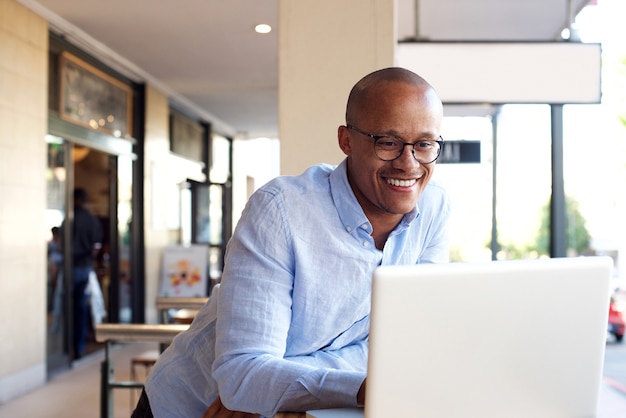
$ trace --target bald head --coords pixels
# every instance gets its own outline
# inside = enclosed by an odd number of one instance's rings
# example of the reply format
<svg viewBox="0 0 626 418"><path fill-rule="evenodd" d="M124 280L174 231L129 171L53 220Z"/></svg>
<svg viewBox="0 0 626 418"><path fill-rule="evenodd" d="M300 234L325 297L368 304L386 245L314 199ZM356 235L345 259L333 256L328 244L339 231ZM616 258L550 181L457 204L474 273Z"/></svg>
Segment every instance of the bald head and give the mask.
<svg viewBox="0 0 626 418"><path fill-rule="evenodd" d="M422 88L432 94L435 94L434 90L428 82L412 71L398 67L391 67L375 71L367 75L355 84L349 95L346 110L346 123L354 123L358 118L359 113L367 103L370 92L375 89L386 83L402 83Z"/></svg>

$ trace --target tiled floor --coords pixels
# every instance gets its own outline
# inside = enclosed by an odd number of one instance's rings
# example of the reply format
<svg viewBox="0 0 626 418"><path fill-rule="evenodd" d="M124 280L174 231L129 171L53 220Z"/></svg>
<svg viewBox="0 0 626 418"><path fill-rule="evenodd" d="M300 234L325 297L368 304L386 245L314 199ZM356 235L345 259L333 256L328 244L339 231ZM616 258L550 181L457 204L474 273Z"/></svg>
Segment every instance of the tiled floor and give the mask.
<svg viewBox="0 0 626 418"><path fill-rule="evenodd" d="M45 385L21 397L0 406L0 418L32 418L36 417L53 418L100 418L100 364L104 357L104 352L100 351L87 356L77 362L71 371L62 373L53 378ZM599 418L626 418L626 388L606 379L601 389ZM115 366L115 380L128 380L130 376L130 358L147 350L154 350L158 348L157 344L141 343L114 346L111 353ZM131 413L131 389L115 389L113 418L129 418ZM143 372L138 372L143 378ZM138 393L133 398L137 399Z"/></svg>

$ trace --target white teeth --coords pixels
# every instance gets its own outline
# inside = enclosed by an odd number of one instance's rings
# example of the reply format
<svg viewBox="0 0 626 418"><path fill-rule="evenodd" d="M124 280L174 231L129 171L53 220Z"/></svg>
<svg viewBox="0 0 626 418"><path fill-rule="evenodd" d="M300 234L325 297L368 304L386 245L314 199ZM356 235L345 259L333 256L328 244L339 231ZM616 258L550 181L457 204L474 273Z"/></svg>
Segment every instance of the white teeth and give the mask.
<svg viewBox="0 0 626 418"><path fill-rule="evenodd" d="M409 180L404 180L394 179L388 178L387 180L388 184L399 187L409 187L415 184L416 180L415 179Z"/></svg>

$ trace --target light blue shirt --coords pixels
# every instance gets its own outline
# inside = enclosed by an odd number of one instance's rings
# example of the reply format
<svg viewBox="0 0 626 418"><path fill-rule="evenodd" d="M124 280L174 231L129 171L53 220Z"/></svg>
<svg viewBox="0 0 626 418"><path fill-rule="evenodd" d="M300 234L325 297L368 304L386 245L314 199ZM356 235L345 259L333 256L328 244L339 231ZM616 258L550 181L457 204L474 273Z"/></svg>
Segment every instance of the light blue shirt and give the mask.
<svg viewBox="0 0 626 418"><path fill-rule="evenodd" d="M162 355L149 376L146 391L155 417L199 417L220 393L223 405L232 410L252 412L271 417L278 411L296 411L356 405L357 392L366 374L368 346L371 276L378 265L448 262L446 225L449 217L449 200L444 190L431 182L426 188L415 210L408 214L389 236L382 251L377 249L371 236L372 227L356 199L348 182L345 159L337 168L327 165L313 166L300 176L276 178L254 193L244 211L228 247L221 284L195 318L189 330L179 335Z"/></svg>

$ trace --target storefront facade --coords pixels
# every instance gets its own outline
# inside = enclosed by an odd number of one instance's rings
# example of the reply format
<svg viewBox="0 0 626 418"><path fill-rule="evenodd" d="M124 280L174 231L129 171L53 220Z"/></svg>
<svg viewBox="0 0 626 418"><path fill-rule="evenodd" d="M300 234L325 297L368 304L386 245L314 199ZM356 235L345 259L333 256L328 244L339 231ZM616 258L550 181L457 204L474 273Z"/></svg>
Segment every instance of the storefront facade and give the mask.
<svg viewBox="0 0 626 418"><path fill-rule="evenodd" d="M0 120L3 128L0 132L0 192L2 199L0 214L0 292L5 296L0 311L6 319L0 333L2 358L11 359L0 363L0 404L42 384L52 375L71 366L73 355L71 345L71 310L67 302L72 274L57 274L71 270L68 256L56 271L46 249L52 241L52 228L61 226L67 217L61 240L65 255L71 243L68 238L72 217L72 191L76 186L86 189L90 197L87 208L101 221L103 244L94 262L106 309L105 322L158 322L154 302L160 288L163 250L169 246L196 244L206 247L211 283L219 280L224 249L232 226L232 139L211 130L211 123L181 108L156 87L127 78L50 31L46 21L14 0L0 0Z"/></svg>

